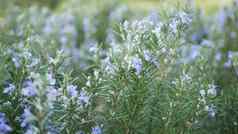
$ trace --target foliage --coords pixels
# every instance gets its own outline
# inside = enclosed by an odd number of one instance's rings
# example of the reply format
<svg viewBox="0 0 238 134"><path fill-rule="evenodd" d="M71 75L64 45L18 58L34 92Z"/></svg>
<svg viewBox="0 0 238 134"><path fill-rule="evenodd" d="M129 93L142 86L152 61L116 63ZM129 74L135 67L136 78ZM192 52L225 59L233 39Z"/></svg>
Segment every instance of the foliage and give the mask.
<svg viewBox="0 0 238 134"><path fill-rule="evenodd" d="M222 9L217 14L207 17L199 11L192 8L180 9L175 9L168 12L152 12L146 17L142 16L138 18L123 5L116 1L110 2L104 1L99 5L91 5L94 1L72 1L65 3L66 9L62 8L57 14L47 8L33 6L25 10L19 7L11 9L1 23L0 44L0 100L0 133L6 134L10 133L17 134L103 134L183 134L198 133L210 134L237 133L238 129L237 96L237 70L238 54L236 45L238 41L238 2L234 2L232 6ZM84 12L87 5L99 7L90 12ZM77 5L81 4L79 10L71 5ZM73 8L66 11L68 6Z"/></svg>

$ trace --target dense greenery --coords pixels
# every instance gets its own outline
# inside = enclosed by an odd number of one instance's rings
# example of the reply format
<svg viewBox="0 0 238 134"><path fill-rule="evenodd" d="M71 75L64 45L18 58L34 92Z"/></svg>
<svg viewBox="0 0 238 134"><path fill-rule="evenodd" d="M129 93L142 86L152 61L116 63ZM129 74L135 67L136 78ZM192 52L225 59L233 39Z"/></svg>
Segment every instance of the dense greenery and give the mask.
<svg viewBox="0 0 238 134"><path fill-rule="evenodd" d="M73 0L51 5L51 1L45 2L39 6L33 5L28 8L10 3L11 8L5 9L0 24L0 134L122 134L234 134L238 133L238 84L238 54L237 50L238 34L238 2L221 9L217 12L208 16L201 11L183 3L179 7L175 7L171 10L164 10L154 11L145 16L131 10L119 1L106 0L102 1L82 1Z"/></svg>

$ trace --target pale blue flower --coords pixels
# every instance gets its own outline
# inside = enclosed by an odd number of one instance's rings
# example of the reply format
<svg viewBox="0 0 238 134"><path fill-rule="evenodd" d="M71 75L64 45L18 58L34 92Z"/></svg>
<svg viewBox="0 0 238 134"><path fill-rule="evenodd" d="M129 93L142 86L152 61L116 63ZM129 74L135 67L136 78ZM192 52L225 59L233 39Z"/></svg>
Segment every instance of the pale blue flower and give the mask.
<svg viewBox="0 0 238 134"><path fill-rule="evenodd" d="M77 88L77 86L73 85L69 85L68 87L67 85L67 89L69 96L73 97L77 97L78 93Z"/></svg>
<svg viewBox="0 0 238 134"><path fill-rule="evenodd" d="M200 53L200 47L196 45L193 45L190 50L190 53L189 58L191 59L195 59Z"/></svg>
<svg viewBox="0 0 238 134"><path fill-rule="evenodd" d="M114 43L115 45L116 39L116 38L114 34L113 29L109 28L111 29L107 29L107 33L106 42L109 43L113 48Z"/></svg>
<svg viewBox="0 0 238 134"><path fill-rule="evenodd" d="M235 0L236 6L238 6L238 0Z"/></svg>
<svg viewBox="0 0 238 134"><path fill-rule="evenodd" d="M85 134L81 131L77 131L79 132L76 132L76 134Z"/></svg>
<svg viewBox="0 0 238 134"><path fill-rule="evenodd" d="M153 22L154 24L159 21L159 16L157 11L154 10L150 12L148 18L148 20Z"/></svg>
<svg viewBox="0 0 238 134"><path fill-rule="evenodd" d="M50 102L53 101L55 101L57 97L58 96L61 94L58 92L59 91L52 87L49 87L47 93L47 97Z"/></svg>
<svg viewBox="0 0 238 134"><path fill-rule="evenodd" d="M191 39L193 40L191 41L194 41L198 43L201 43L203 39L208 33L208 31L203 28L197 32L193 34L192 35Z"/></svg>
<svg viewBox="0 0 238 134"><path fill-rule="evenodd" d="M30 110L29 108L25 108L23 113L20 118L21 123L21 127L24 128L26 128L28 126L32 119L33 115Z"/></svg>
<svg viewBox="0 0 238 134"><path fill-rule="evenodd" d="M90 29L90 19L88 17L84 17L83 20L83 29L84 33L89 33Z"/></svg>
<svg viewBox="0 0 238 134"><path fill-rule="evenodd" d="M47 21L43 28L43 32L48 35L51 33L52 33L53 29L51 24L48 22Z"/></svg>
<svg viewBox="0 0 238 134"><path fill-rule="evenodd" d="M228 53L227 54L229 59L232 59L233 55L233 52L232 51L228 51Z"/></svg>
<svg viewBox="0 0 238 134"><path fill-rule="evenodd" d="M222 57L222 53L221 52L217 52L215 56L215 59L218 61L220 61Z"/></svg>
<svg viewBox="0 0 238 134"><path fill-rule="evenodd" d="M124 15L124 13L128 11L128 7L124 5L120 5L122 6L119 6L114 10L111 12L110 11L109 17L110 21L114 21L119 22L123 19Z"/></svg>
<svg viewBox="0 0 238 134"><path fill-rule="evenodd" d="M227 68L231 67L232 63L231 59L230 59L224 63L224 67Z"/></svg>
<svg viewBox="0 0 238 134"><path fill-rule="evenodd" d="M218 21L222 28L223 27L224 27L227 17L224 10L221 10L219 14L218 15Z"/></svg>
<svg viewBox="0 0 238 134"><path fill-rule="evenodd" d="M24 134L37 134L37 130L38 129L34 128L35 127L31 125L29 126L28 126Z"/></svg>
<svg viewBox="0 0 238 134"><path fill-rule="evenodd" d="M36 96L37 94L37 89L35 85L31 80L28 80L24 82L24 88L22 89L22 93L24 96L33 97L31 96Z"/></svg>
<svg viewBox="0 0 238 134"><path fill-rule="evenodd" d="M0 134L6 134L12 131L12 129L7 123L5 116L5 114L0 112Z"/></svg>
<svg viewBox="0 0 238 134"><path fill-rule="evenodd" d="M232 39L236 39L237 35L237 33L233 31L231 32L230 33L230 38Z"/></svg>
<svg viewBox="0 0 238 134"><path fill-rule="evenodd" d="M96 126L92 128L92 134L102 134L102 129L98 126Z"/></svg>
<svg viewBox="0 0 238 134"><path fill-rule="evenodd" d="M15 85L11 84L7 84L9 85L5 88L4 87L3 93L8 94L12 94L15 90L16 89Z"/></svg>
<svg viewBox="0 0 238 134"><path fill-rule="evenodd" d="M65 46L66 44L67 46L68 41L68 37L65 35L61 35L59 40L60 40L61 45Z"/></svg>
<svg viewBox="0 0 238 134"><path fill-rule="evenodd" d="M103 60L103 64L105 67L105 71L108 73L114 73L116 66L114 65L113 64L110 60L110 58L108 57Z"/></svg>
<svg viewBox="0 0 238 134"><path fill-rule="evenodd" d="M89 102L90 97L87 95L85 91L81 91L79 97L78 97L81 103L86 104L90 103Z"/></svg>
<svg viewBox="0 0 238 134"><path fill-rule="evenodd" d="M132 65L136 71L136 74L139 75L141 73L143 64L142 65L142 60L136 57L132 59Z"/></svg>

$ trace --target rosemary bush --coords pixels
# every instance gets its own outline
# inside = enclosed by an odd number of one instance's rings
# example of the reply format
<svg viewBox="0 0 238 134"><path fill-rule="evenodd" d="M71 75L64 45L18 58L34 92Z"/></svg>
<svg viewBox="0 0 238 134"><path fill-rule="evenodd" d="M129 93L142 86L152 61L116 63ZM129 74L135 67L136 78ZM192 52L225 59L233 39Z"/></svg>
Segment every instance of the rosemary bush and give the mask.
<svg viewBox="0 0 238 134"><path fill-rule="evenodd" d="M238 1L226 8L222 9L216 15L204 16L201 12L194 9L178 9L171 12L161 13L154 12L146 17L142 15L139 20L127 15L134 15L118 2L107 3L105 0L106 5L94 12L86 14L75 8L69 11L57 13L42 7L32 7L23 11L19 8L12 9L0 24L0 59L1 63L0 68L0 134L124 134L211 134L238 133L237 90L238 60L237 46L238 38ZM72 1L69 6L79 3L83 10L88 2L80 1Z"/></svg>

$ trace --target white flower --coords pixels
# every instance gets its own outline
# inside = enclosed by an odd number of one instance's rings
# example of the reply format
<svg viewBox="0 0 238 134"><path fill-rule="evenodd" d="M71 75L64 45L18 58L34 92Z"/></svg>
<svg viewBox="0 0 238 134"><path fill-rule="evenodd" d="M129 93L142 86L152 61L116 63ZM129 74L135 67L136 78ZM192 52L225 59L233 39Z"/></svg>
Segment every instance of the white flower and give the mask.
<svg viewBox="0 0 238 134"><path fill-rule="evenodd" d="M26 65L28 68L36 66L40 61L38 58L32 58L31 61L32 62L28 65Z"/></svg>
<svg viewBox="0 0 238 134"><path fill-rule="evenodd" d="M152 57L151 53L147 50L146 50L142 53L144 53L144 57L146 61L151 61Z"/></svg>
<svg viewBox="0 0 238 134"><path fill-rule="evenodd" d="M190 75L189 75L184 72L183 73L182 77L181 75L181 80L185 82L191 81L192 79Z"/></svg>
<svg viewBox="0 0 238 134"><path fill-rule="evenodd" d="M206 94L205 90L200 90L200 94L203 98Z"/></svg>
<svg viewBox="0 0 238 134"><path fill-rule="evenodd" d="M86 86L90 87L91 85L91 84L90 80L88 80L87 79Z"/></svg>
<svg viewBox="0 0 238 134"><path fill-rule="evenodd" d="M236 127L238 124L236 121L232 123L235 125Z"/></svg>
<svg viewBox="0 0 238 134"><path fill-rule="evenodd" d="M216 113L216 107L212 104L210 105L206 105L204 109L204 110L208 112L208 116L211 117L215 117Z"/></svg>
<svg viewBox="0 0 238 134"><path fill-rule="evenodd" d="M217 94L216 86L212 84L213 85L209 85L209 87L208 92L207 90L208 95L214 96L218 95Z"/></svg>
<svg viewBox="0 0 238 134"><path fill-rule="evenodd" d="M216 109L214 105L210 105L212 106L209 106L208 111L208 115L211 117L215 117L216 113Z"/></svg>
<svg viewBox="0 0 238 134"><path fill-rule="evenodd" d="M26 51L23 52L21 56L25 58L26 59L30 60L32 56L32 54L26 50Z"/></svg>
<svg viewBox="0 0 238 134"><path fill-rule="evenodd" d="M96 70L94 72L95 79L98 79L99 77L99 72L100 71Z"/></svg>
<svg viewBox="0 0 238 134"><path fill-rule="evenodd" d="M127 21L126 20L123 24L124 29L127 30L128 30L129 26L129 22Z"/></svg>
<svg viewBox="0 0 238 134"><path fill-rule="evenodd" d="M50 85L55 85L56 81L53 77L53 74L51 72L47 74L47 79Z"/></svg>
<svg viewBox="0 0 238 134"><path fill-rule="evenodd" d="M13 57L12 60L16 68L19 68L21 65L19 57Z"/></svg>
<svg viewBox="0 0 238 134"><path fill-rule="evenodd" d="M192 20L190 16L186 13L185 12L181 12L178 14L180 18L182 23L184 24L188 24L192 22Z"/></svg>
<svg viewBox="0 0 238 134"><path fill-rule="evenodd" d="M206 111L210 110L209 109L209 106L207 104L204 109Z"/></svg>
<svg viewBox="0 0 238 134"><path fill-rule="evenodd" d="M169 24L169 26L174 34L175 33L177 32L177 26L178 24L177 20L173 19L175 20L171 20L173 21Z"/></svg>

